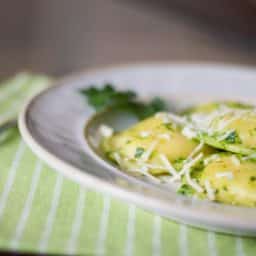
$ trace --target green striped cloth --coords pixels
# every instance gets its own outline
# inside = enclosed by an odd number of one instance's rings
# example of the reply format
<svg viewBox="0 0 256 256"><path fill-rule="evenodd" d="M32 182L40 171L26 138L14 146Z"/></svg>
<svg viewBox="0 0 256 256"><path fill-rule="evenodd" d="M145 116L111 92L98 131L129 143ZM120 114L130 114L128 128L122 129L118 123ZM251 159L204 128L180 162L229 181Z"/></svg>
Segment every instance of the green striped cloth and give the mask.
<svg viewBox="0 0 256 256"><path fill-rule="evenodd" d="M172 222L110 197L82 187L60 175L38 159L23 142L17 130L12 130L2 140L0 148L0 250L10 250L32 252L41 252L65 254L98 255L122 255L126 256L133 255L142 256L154 255L165 256L169 255L194 256L206 255L215 256L223 255L251 256L256 255L256 239L235 237L213 233L192 228ZM0 122L14 117L27 97L48 84L48 79L44 77L21 74L1 85L0 90Z"/></svg>

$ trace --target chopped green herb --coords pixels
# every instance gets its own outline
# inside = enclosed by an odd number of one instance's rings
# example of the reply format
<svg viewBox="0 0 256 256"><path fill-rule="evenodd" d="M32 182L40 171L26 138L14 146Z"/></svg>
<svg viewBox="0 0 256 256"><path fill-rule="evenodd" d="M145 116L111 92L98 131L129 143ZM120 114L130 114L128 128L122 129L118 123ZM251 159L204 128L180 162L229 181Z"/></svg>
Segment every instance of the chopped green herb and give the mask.
<svg viewBox="0 0 256 256"><path fill-rule="evenodd" d="M223 190L226 191L228 191L228 188L225 186L223 186Z"/></svg>
<svg viewBox="0 0 256 256"><path fill-rule="evenodd" d="M139 148L136 148L136 151L134 157L136 158L140 158L145 151L145 149L141 147L137 147Z"/></svg>
<svg viewBox="0 0 256 256"><path fill-rule="evenodd" d="M196 165L191 167L191 173L194 177L194 175L196 176L201 172L202 172L204 167L204 163L201 161L196 164Z"/></svg>
<svg viewBox="0 0 256 256"><path fill-rule="evenodd" d="M173 131L175 130L173 124L171 123L163 123L163 124L168 130Z"/></svg>
<svg viewBox="0 0 256 256"><path fill-rule="evenodd" d="M129 111L135 114L139 119L143 119L148 117L158 112L162 111L167 110L167 106L165 102L161 99L157 97L152 99L150 102L146 103L138 101L137 96L135 92L129 90L125 91L120 91L115 89L113 85L109 84L105 84L103 88L98 88L93 86L80 90L80 93L86 97L89 104L97 111L101 111L109 109L121 109Z"/></svg>
<svg viewBox="0 0 256 256"><path fill-rule="evenodd" d="M144 118L151 116L156 113L161 111L168 110L167 105L162 99L158 97L154 97L150 102L146 104L142 104L142 110L140 114L141 117Z"/></svg>
<svg viewBox="0 0 256 256"><path fill-rule="evenodd" d="M187 184L182 184L177 191L177 195L178 194L189 196L194 194L194 190Z"/></svg>
<svg viewBox="0 0 256 256"><path fill-rule="evenodd" d="M241 109L252 109L252 106L248 104L246 104L239 102L231 102L233 101L227 103L227 104L229 107Z"/></svg>
<svg viewBox="0 0 256 256"><path fill-rule="evenodd" d="M86 96L89 104L94 107L96 111L100 111L112 106L119 105L132 100L136 97L136 93L129 91L117 92L111 84L105 84L105 86L101 89L97 88L93 86L85 89L80 90L80 93Z"/></svg>
<svg viewBox="0 0 256 256"><path fill-rule="evenodd" d="M254 129L250 129L249 132L250 136L254 136L256 133L256 128L252 128Z"/></svg>
<svg viewBox="0 0 256 256"><path fill-rule="evenodd" d="M178 170L182 169L184 162L186 159L181 157L179 158L178 158L173 161L173 165L176 170Z"/></svg>
<svg viewBox="0 0 256 256"><path fill-rule="evenodd" d="M111 151L108 151L105 153L105 157L115 163L117 162L113 159L113 153L115 152Z"/></svg>
<svg viewBox="0 0 256 256"><path fill-rule="evenodd" d="M174 160L174 162L175 164L182 163L186 160L186 158L180 157Z"/></svg>
<svg viewBox="0 0 256 256"><path fill-rule="evenodd" d="M237 143L235 144L241 143L241 141L236 131L233 131L229 133L227 137L226 137L224 141L229 144L232 144Z"/></svg>
<svg viewBox="0 0 256 256"><path fill-rule="evenodd" d="M256 176L251 176L250 179L251 183L252 182L256 181Z"/></svg>

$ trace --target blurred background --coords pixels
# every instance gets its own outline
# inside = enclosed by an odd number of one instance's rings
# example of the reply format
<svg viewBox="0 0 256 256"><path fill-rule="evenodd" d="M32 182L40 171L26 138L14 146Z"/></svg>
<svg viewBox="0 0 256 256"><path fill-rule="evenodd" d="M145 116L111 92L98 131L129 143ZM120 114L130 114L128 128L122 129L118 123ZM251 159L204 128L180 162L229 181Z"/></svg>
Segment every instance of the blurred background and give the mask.
<svg viewBox="0 0 256 256"><path fill-rule="evenodd" d="M124 63L138 61L155 61L159 60L178 61L210 61L251 65L256 64L256 0L158 0L152 1L146 0L33 0L1 0L0 17L0 76L3 77L22 70L29 70L61 76L70 72L82 70L100 65Z"/></svg>

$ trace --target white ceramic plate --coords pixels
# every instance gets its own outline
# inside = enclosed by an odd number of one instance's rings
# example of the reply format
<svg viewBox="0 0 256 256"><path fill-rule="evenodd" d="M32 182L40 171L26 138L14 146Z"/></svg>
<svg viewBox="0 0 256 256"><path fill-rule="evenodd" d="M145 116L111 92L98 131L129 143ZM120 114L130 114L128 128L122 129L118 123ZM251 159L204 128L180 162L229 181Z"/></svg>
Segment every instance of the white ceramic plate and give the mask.
<svg viewBox="0 0 256 256"><path fill-rule="evenodd" d="M98 157L85 141L83 135L85 124L94 112L79 94L78 89L93 85L101 85L105 82L110 82L120 88L136 90L142 96L158 95L163 96L179 106L219 99L243 100L255 103L256 85L256 72L252 69L229 66L199 64L195 65L156 63L154 64L129 65L113 68L101 69L70 77L59 82L56 86L49 89L32 99L21 114L19 118L19 125L23 138L35 153L55 169L77 182L93 189L112 194L112 195L131 202L165 217L198 227L229 233L244 235L256 236L256 209L243 207L232 206L197 200L179 196L174 192L166 188L128 175L112 166ZM89 138L94 136L95 127L96 123L88 128ZM110 119L105 122L112 122Z"/></svg>

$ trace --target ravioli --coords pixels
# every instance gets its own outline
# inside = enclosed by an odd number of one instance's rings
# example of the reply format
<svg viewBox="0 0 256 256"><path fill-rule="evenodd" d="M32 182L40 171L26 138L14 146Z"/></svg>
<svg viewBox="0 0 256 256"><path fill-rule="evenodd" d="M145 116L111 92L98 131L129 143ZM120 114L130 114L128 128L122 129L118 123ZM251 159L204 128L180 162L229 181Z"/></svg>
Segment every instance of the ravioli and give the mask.
<svg viewBox="0 0 256 256"><path fill-rule="evenodd" d="M196 133L196 137L201 140L210 145L217 148L245 155L252 155L256 153L256 112L253 106L232 102L225 103L213 103L200 106L193 109L188 116L190 124L190 128Z"/></svg>
<svg viewBox="0 0 256 256"><path fill-rule="evenodd" d="M117 133L105 132L106 136L102 139L100 147L106 157L118 165L121 169L136 175L143 175L161 183L176 184L177 193L229 204L256 207L256 159L256 124L256 113L253 106L232 102L225 103L212 103L199 106L180 116L169 113L159 113L136 124L126 130Z"/></svg>
<svg viewBox="0 0 256 256"><path fill-rule="evenodd" d="M206 165L201 171L199 181L200 185L208 188L208 191L205 191L205 193L214 193L209 197L213 196L213 200L220 202L231 204L249 206L256 206L256 162L252 160L230 153L226 152L217 154L205 159Z"/></svg>
<svg viewBox="0 0 256 256"><path fill-rule="evenodd" d="M199 142L185 137L181 132L181 126L172 120L167 113L161 113L138 123L134 126L111 137L103 140L101 147L107 156L128 171L135 171L142 167L147 165L150 173L155 175L166 174L170 171L162 165L164 161L166 165L166 159L176 169L180 169L183 161L187 159L190 154L199 146ZM208 154L213 151L210 147L205 146L199 148L204 154Z"/></svg>

